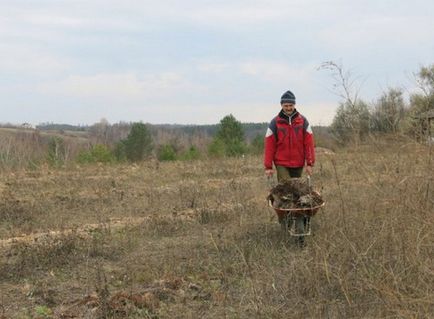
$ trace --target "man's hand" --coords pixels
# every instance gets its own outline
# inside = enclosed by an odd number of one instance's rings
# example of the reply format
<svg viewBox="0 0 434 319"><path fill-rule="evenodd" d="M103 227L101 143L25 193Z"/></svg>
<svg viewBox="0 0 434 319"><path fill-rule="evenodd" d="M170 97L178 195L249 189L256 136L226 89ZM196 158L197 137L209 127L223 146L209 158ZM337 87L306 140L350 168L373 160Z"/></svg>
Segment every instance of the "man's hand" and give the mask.
<svg viewBox="0 0 434 319"><path fill-rule="evenodd" d="M307 175L311 176L313 172L313 167L311 166L306 166L306 171Z"/></svg>
<svg viewBox="0 0 434 319"><path fill-rule="evenodd" d="M265 169L265 174L267 177L271 177L272 176L274 172L273 169Z"/></svg>

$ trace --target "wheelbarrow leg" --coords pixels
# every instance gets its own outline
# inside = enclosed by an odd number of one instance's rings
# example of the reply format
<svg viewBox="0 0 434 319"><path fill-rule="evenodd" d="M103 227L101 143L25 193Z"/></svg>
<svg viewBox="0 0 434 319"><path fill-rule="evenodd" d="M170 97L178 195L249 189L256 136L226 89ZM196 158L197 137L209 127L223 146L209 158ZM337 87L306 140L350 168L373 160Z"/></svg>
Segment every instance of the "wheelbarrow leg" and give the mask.
<svg viewBox="0 0 434 319"><path fill-rule="evenodd" d="M305 217L302 215L298 216L297 216L295 220L295 226L296 234L299 234L296 238L297 243L299 247L304 247L305 245L305 235L304 237L305 231Z"/></svg>
<svg viewBox="0 0 434 319"><path fill-rule="evenodd" d="M281 235L285 240L288 234L288 215L284 214L286 215L279 215L279 222L281 230Z"/></svg>
<svg viewBox="0 0 434 319"><path fill-rule="evenodd" d="M287 238L289 234L289 230L290 230L293 223L293 220L291 215L290 214L287 214L279 216L279 222L281 229L281 231L283 238Z"/></svg>

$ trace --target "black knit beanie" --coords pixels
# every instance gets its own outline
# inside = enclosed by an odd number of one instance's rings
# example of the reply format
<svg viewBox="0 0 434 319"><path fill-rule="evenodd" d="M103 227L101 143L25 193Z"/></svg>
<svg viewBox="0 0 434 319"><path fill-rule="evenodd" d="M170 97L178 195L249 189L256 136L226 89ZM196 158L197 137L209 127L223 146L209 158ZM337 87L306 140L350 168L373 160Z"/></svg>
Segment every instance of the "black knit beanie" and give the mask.
<svg viewBox="0 0 434 319"><path fill-rule="evenodd" d="M296 100L295 96L292 92L288 90L282 95L281 100L281 104L285 103L289 103L296 104Z"/></svg>

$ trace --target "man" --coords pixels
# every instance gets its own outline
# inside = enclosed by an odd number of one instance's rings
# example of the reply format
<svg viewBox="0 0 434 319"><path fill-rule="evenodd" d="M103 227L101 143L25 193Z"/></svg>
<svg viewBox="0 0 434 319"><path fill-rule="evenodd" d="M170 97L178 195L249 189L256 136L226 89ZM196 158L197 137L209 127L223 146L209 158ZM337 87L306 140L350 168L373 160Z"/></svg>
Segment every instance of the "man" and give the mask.
<svg viewBox="0 0 434 319"><path fill-rule="evenodd" d="M312 174L315 157L313 134L310 126L306 118L297 111L295 107L296 102L295 95L290 91L286 91L281 98L281 110L277 116L271 121L267 130L265 138L264 164L265 168L265 173L268 177L273 175L273 161L276 168L278 183L293 177L301 177L302 171L305 166L307 175Z"/></svg>
<svg viewBox="0 0 434 319"><path fill-rule="evenodd" d="M286 91L281 98L281 111L270 123L265 136L264 159L265 174L270 178L273 174L273 162L276 168L277 178L279 183L294 177L301 177L304 166L308 175L312 174L315 161L315 155L313 134L310 126L306 118L297 111L295 107L296 102L295 95L290 91ZM299 233L304 233L304 226L307 221L303 215L297 215L295 222L296 231ZM284 230L287 231L287 227L292 225L292 219L288 220L287 218L279 217L279 222ZM302 247L304 244L304 237L300 235L298 242Z"/></svg>

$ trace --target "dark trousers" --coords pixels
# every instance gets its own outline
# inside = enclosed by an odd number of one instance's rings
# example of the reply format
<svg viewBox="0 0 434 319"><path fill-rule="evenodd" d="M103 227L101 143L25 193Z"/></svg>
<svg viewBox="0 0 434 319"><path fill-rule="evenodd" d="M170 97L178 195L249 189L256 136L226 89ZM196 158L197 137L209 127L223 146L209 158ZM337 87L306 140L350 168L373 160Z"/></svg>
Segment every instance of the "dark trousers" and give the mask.
<svg viewBox="0 0 434 319"><path fill-rule="evenodd" d="M281 166L276 166L277 175L277 179L279 183L282 182L287 181L291 178L295 178L303 176L302 175L303 167L294 168Z"/></svg>

